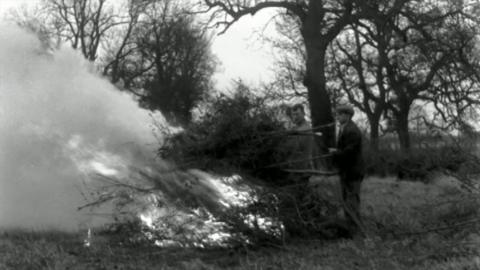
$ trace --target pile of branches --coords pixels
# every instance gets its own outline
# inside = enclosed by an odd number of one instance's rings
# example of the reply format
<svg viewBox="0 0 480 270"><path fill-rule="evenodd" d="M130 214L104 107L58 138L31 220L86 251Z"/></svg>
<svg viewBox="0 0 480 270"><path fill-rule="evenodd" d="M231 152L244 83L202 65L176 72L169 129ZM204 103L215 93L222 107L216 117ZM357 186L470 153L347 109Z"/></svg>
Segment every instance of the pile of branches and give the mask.
<svg viewBox="0 0 480 270"><path fill-rule="evenodd" d="M272 245L283 245L288 239L295 238L313 238L328 239L335 238L345 232L339 231L337 215L340 206L334 198L329 198L326 192L312 192L312 187L307 184L296 184L287 186L259 188L252 193L252 201L247 205L243 207L231 208L224 212L220 218L226 225L232 235L237 235L232 240L239 240L248 239L248 243L253 246Z"/></svg>
<svg viewBox="0 0 480 270"><path fill-rule="evenodd" d="M278 200L278 217L282 222L284 226L285 232L289 237L309 237L316 236L320 238L327 238L338 237L337 232L326 230L330 225L336 222L336 216L340 205L337 204L335 198L329 198L326 192L314 191L310 185L300 184L296 184L274 189Z"/></svg>
<svg viewBox="0 0 480 270"><path fill-rule="evenodd" d="M225 174L241 174L244 180L257 187L252 195L255 199L246 207L231 209L219 217L232 231L247 237L251 243L276 243L288 236L297 237L317 235L327 237L332 236L324 230L323 225L329 222L332 216L337 213L338 206L333 204L333 200L324 197L319 193L311 192L315 190L306 181L298 182L299 176L287 171L283 165L291 154L284 145L291 139L282 117L282 107L269 106L266 98L252 94L248 91L238 91L234 96L223 95L209 102L209 106L205 113L196 121L185 127L182 132L170 136L160 150L161 157L182 165L187 169L193 167ZM261 220L267 218L270 225L265 227L263 222L258 222L257 218Z"/></svg>
<svg viewBox="0 0 480 270"><path fill-rule="evenodd" d="M199 120L189 124L182 132L168 136L159 150L159 154L163 159L170 160L182 167L188 168L192 167L220 172L227 170L245 173L250 176L258 178L271 183L282 180L289 175L276 166L270 166L284 161L288 155L283 146L287 138L285 124L279 116L281 108L267 105L266 98L256 96L247 91L240 91L231 97L222 95L210 101L209 106Z"/></svg>
<svg viewBox="0 0 480 270"><path fill-rule="evenodd" d="M203 185L201 181L195 181L195 175L182 172L168 175L161 173L152 176L141 173L142 183L138 181L132 182L131 178L125 179L99 176L98 180L103 184L96 189L97 194L92 202L81 208L103 207L102 205L111 203L115 206L114 213L115 217L114 222L105 227L100 233L108 236L118 244L127 245L162 244L184 247L204 247L217 245L230 247L241 246L257 247L264 245L282 245L288 237L312 237L331 238L336 234L325 230L325 225L329 224L331 217L337 213L338 206L333 203L333 199L327 197L327 193L312 192L313 188L306 183L279 187L267 186L255 186L245 204L227 207L220 202L221 195ZM229 236L222 239L214 240L208 238L217 232ZM140 218L139 214L150 214L148 222Z"/></svg>

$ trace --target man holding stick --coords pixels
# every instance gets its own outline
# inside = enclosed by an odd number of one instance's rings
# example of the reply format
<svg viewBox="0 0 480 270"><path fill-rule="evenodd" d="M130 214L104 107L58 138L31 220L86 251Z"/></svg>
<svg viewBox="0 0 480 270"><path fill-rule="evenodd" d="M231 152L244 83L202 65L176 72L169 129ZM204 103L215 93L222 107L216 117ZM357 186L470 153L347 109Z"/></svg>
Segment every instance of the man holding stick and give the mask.
<svg viewBox="0 0 480 270"><path fill-rule="evenodd" d="M362 135L358 127L352 120L354 113L353 108L347 105L342 105L337 108L336 113L336 118L340 125L339 130L337 144L337 148L330 148L329 150L332 155L333 161L339 171L342 196L345 216L350 232L354 235L360 231L362 233L362 225L360 217L360 194L361 184L364 177L364 163L362 153Z"/></svg>
<svg viewBox="0 0 480 270"><path fill-rule="evenodd" d="M305 112L304 108L302 104L295 104L291 109L290 114L291 120L294 125L292 131L291 145L290 147L293 152L290 159L297 162L292 166L297 169L308 169L310 170L315 169L315 161L313 157L316 153L314 146L313 136L308 133L312 133L310 125L305 118Z"/></svg>

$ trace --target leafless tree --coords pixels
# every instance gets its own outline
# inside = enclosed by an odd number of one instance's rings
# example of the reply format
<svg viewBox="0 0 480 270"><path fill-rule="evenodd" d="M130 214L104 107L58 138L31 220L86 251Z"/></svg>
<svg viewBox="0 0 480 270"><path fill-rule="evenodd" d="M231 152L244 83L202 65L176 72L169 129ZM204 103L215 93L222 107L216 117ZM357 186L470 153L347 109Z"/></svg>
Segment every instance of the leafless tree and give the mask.
<svg viewBox="0 0 480 270"><path fill-rule="evenodd" d="M184 123L189 121L192 109L210 87L210 80L215 68L215 62L210 51L210 39L205 30L196 24L195 18L186 12L178 2L170 0L127 0L117 3L105 0L43 0L34 14L17 14L16 20L21 26L37 33L48 47L54 48L59 44L67 42L72 48L81 52L84 57L95 64L105 76L122 88L136 95L141 105L152 110L160 110L171 120L175 119Z"/></svg>
<svg viewBox="0 0 480 270"><path fill-rule="evenodd" d="M358 1L354 0L336 1L318 1L296 0L272 1L208 0L202 0L203 4L208 7L217 26L223 27L224 31L241 18L248 15L254 15L258 12L265 9L275 9L288 14L299 22L300 30L306 54L305 63L305 74L303 82L306 87L311 111L312 124L324 134L323 139L318 139L319 148L325 152L326 148L335 144L334 126L330 125L333 121L331 100L327 87L326 68L327 50L332 41L349 25L356 22L360 19L370 16L369 6L371 1ZM407 0L397 0L385 5L386 13L395 14Z"/></svg>
<svg viewBox="0 0 480 270"><path fill-rule="evenodd" d="M434 2L409 1L403 5L395 16L387 16L381 4L377 3L370 6L370 16L354 24L334 42L337 72L337 79L343 90L347 93L349 100L366 114L370 123L372 144L378 136L379 122L382 116L390 117L395 122L395 129L399 136L400 144L403 150L408 150L410 146L409 124L412 106L420 100L430 102L436 109L436 114L442 117L445 123L462 123L461 116L476 103L478 95L475 90L478 85L478 59L473 53L474 43L477 33L473 23L465 13L461 6L456 5L454 1L445 0Z"/></svg>
<svg viewBox="0 0 480 270"><path fill-rule="evenodd" d="M384 68L378 60L378 54L375 47L367 40L361 37L360 31L356 26L352 26L344 35L342 39L338 39L332 44L331 57L333 58L334 74L336 75L333 80L337 82L336 84L346 95L350 103L362 111L367 116L370 127L370 146L373 150L378 148L378 142L380 127L380 121L387 105L387 99L390 93L383 70Z"/></svg>

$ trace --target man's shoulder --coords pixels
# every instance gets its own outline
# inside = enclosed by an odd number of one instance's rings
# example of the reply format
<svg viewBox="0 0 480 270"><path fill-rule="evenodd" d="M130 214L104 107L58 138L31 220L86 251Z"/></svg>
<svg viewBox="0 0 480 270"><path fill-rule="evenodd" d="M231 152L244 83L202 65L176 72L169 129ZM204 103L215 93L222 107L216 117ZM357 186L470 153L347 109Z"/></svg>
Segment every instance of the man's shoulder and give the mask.
<svg viewBox="0 0 480 270"><path fill-rule="evenodd" d="M357 125L352 121L351 120L349 121L346 123L345 122L344 129L350 129L348 130L354 129L358 129Z"/></svg>
<svg viewBox="0 0 480 270"><path fill-rule="evenodd" d="M344 131L348 131L350 133L356 133L361 134L359 127L352 121L348 121L350 122L347 122L344 128Z"/></svg>

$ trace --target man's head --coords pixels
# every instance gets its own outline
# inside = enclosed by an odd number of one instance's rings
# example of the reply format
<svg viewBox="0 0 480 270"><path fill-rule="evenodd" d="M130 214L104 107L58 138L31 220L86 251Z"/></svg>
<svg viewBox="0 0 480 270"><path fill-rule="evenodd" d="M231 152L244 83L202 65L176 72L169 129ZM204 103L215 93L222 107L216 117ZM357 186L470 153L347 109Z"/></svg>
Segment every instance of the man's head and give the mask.
<svg viewBox="0 0 480 270"><path fill-rule="evenodd" d="M350 120L354 114L354 111L352 107L348 105L341 105L337 107L336 112L336 116L337 120L340 124L344 124Z"/></svg>
<svg viewBox="0 0 480 270"><path fill-rule="evenodd" d="M302 104L295 104L291 109L291 117L293 122L297 125L302 124L305 120L305 113L304 108Z"/></svg>

